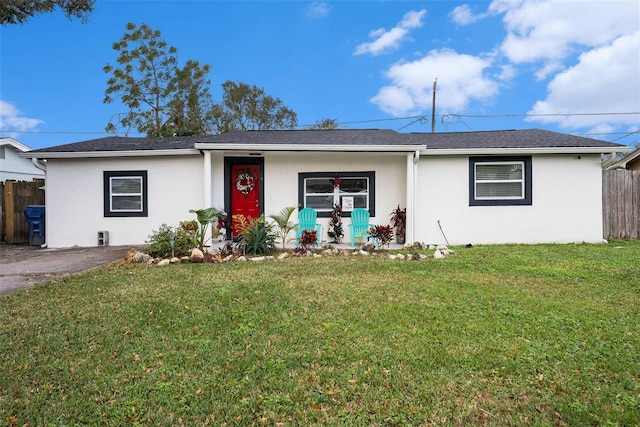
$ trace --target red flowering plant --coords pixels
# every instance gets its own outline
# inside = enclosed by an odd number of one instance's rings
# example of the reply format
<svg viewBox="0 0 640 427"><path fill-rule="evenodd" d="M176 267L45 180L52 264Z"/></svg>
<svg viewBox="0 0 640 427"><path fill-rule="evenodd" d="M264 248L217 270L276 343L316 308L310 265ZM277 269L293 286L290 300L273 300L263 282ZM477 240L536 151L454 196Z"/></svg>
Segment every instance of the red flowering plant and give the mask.
<svg viewBox="0 0 640 427"><path fill-rule="evenodd" d="M300 237L299 242L299 246L295 250L296 253L302 253L302 254L306 253L310 245L311 246L316 245L317 241L317 230L303 230Z"/></svg>
<svg viewBox="0 0 640 427"><path fill-rule="evenodd" d="M389 225L375 225L370 227L369 233L376 241L380 246L389 245L393 237L393 228Z"/></svg>

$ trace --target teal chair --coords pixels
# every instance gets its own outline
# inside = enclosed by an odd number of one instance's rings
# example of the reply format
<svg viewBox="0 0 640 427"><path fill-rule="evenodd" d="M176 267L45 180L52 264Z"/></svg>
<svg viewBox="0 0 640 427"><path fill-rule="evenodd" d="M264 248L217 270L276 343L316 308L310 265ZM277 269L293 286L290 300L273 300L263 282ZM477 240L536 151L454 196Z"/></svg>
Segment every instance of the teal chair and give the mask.
<svg viewBox="0 0 640 427"><path fill-rule="evenodd" d="M299 241L303 231L308 230L313 231L314 229L317 233L317 238L316 245L319 246L322 238L322 225L317 222L317 212L310 208L304 208L300 210L299 209L298 218L299 223L296 226L295 230L296 234L296 245L299 245Z"/></svg>
<svg viewBox="0 0 640 427"><path fill-rule="evenodd" d="M368 210L361 208L356 208L351 213L351 224L349 224L351 239L351 244L352 248L356 245L356 241L360 238L361 245L370 240L375 246L375 241L368 231L374 225L369 223L370 217Z"/></svg>

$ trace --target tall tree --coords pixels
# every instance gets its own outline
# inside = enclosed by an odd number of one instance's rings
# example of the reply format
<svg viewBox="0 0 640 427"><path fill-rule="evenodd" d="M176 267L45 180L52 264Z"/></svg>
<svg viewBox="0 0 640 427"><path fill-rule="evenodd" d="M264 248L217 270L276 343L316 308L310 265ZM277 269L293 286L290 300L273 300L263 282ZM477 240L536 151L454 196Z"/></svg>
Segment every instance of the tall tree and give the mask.
<svg viewBox="0 0 640 427"><path fill-rule="evenodd" d="M308 128L311 130L334 130L339 128L339 123L338 125L337 119L324 118L321 120L319 120Z"/></svg>
<svg viewBox="0 0 640 427"><path fill-rule="evenodd" d="M170 83L169 88L173 96L169 104L169 117L163 128L163 135L167 136L172 135L201 135L213 133L213 111L214 101L209 91L210 83L207 77L209 66L200 66L199 61L188 60L183 68L177 70L176 76Z"/></svg>
<svg viewBox="0 0 640 427"><path fill-rule="evenodd" d="M176 48L168 45L162 38L159 30L154 30L145 24L139 26L130 22L126 27L127 31L121 40L113 44L113 49L120 53L117 59L118 67L108 64L103 68L104 72L112 75L107 81L104 103L112 103L117 97L130 111L118 116L116 123L110 122L105 129L110 132L116 132L117 124L128 129L133 128L149 136L184 135L203 134L212 127L204 122L213 104L209 89L207 74L210 69L209 65L201 65L196 61L188 61L183 68L179 68Z"/></svg>
<svg viewBox="0 0 640 427"><path fill-rule="evenodd" d="M85 23L88 18L89 13L92 12L95 0L3 0L0 4L0 25L13 24L21 24L38 14L45 13L51 13L57 8L63 10L66 16L70 18L74 17L79 18Z"/></svg>
<svg viewBox="0 0 640 427"><path fill-rule="evenodd" d="M239 82L227 81L222 84L223 92L223 102L215 105L214 110L216 129L219 133L235 130L269 130L294 129L297 125L297 114L283 104L282 100L265 94L264 89Z"/></svg>

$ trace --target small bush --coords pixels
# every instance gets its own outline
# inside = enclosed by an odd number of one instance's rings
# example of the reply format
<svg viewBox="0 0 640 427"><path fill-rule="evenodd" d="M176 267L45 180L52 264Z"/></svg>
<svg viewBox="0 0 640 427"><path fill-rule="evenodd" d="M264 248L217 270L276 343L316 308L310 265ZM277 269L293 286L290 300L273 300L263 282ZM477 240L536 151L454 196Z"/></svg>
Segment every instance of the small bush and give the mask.
<svg viewBox="0 0 640 427"><path fill-rule="evenodd" d="M226 242L222 247L218 249L218 252L222 258L224 258L228 256L233 255L235 251L233 246L230 242Z"/></svg>
<svg viewBox="0 0 640 427"><path fill-rule="evenodd" d="M174 239L174 253L177 257L189 255L193 246L193 233L182 227L175 228L163 223L158 230L154 230L148 238L146 251L154 258L167 258L172 256L171 245L170 240L173 235Z"/></svg>
<svg viewBox="0 0 640 427"><path fill-rule="evenodd" d="M300 237L299 241L299 245L296 249L296 252L303 253L307 251L309 246L313 246L317 244L317 230L303 230Z"/></svg>
<svg viewBox="0 0 640 427"><path fill-rule="evenodd" d="M256 255L266 255L272 253L276 248L276 237L271 224L265 222L263 215L259 218L250 220L248 225L243 230L239 237L238 248L242 253Z"/></svg>
<svg viewBox="0 0 640 427"><path fill-rule="evenodd" d="M374 237L379 246L387 245L388 246L393 238L393 228L389 225L375 225L370 228L369 233L372 237Z"/></svg>

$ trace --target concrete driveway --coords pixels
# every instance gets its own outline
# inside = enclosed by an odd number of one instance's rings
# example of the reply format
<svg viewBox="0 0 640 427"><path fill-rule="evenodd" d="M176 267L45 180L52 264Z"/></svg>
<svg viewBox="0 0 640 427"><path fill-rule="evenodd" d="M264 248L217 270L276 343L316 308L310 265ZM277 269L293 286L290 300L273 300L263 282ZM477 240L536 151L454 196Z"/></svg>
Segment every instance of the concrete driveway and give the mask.
<svg viewBox="0 0 640 427"><path fill-rule="evenodd" d="M38 283L56 279L62 276L82 272L103 265L123 260L126 253L132 246L117 246L82 248L78 247L59 249L51 249L34 246L8 245L0 245L0 295L6 295L16 290L33 286Z"/></svg>

